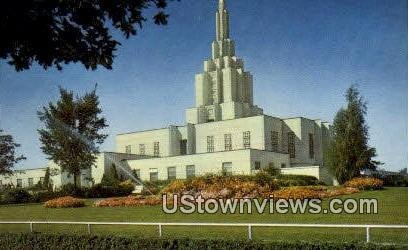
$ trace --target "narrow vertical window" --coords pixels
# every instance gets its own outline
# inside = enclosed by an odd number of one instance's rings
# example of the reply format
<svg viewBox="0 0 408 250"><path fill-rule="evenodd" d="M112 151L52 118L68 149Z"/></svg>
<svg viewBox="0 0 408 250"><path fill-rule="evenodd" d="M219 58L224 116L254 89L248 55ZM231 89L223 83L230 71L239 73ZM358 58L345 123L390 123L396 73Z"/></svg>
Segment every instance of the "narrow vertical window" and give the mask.
<svg viewBox="0 0 408 250"><path fill-rule="evenodd" d="M176 178L176 167L168 167L168 180L175 180Z"/></svg>
<svg viewBox="0 0 408 250"><path fill-rule="evenodd" d="M207 136L207 152L214 152L214 137L212 136Z"/></svg>
<svg viewBox="0 0 408 250"><path fill-rule="evenodd" d="M145 156L145 144L139 144L139 154L143 156L144 154Z"/></svg>
<svg viewBox="0 0 408 250"><path fill-rule="evenodd" d="M274 152L278 152L279 150L279 133L276 131L272 131L271 134L271 151Z"/></svg>
<svg viewBox="0 0 408 250"><path fill-rule="evenodd" d="M290 158L294 158L296 157L295 146L295 136L294 132L288 132L288 151Z"/></svg>
<svg viewBox="0 0 408 250"><path fill-rule="evenodd" d="M195 176L195 166L193 165L189 165L187 166L186 167L186 177L187 179L192 178L196 177Z"/></svg>
<svg viewBox="0 0 408 250"><path fill-rule="evenodd" d="M231 151L232 149L232 143L231 134L225 134L224 137L225 151Z"/></svg>
<svg viewBox="0 0 408 250"><path fill-rule="evenodd" d="M17 188L22 188L22 179L17 179Z"/></svg>
<svg viewBox="0 0 408 250"><path fill-rule="evenodd" d="M314 159L314 135L311 133L309 133L309 155L310 159Z"/></svg>
<svg viewBox="0 0 408 250"><path fill-rule="evenodd" d="M131 145L127 145L126 147L125 145L125 152L128 154L132 153L131 152Z"/></svg>
<svg viewBox="0 0 408 250"><path fill-rule="evenodd" d="M33 178L28 178L28 186L31 187L34 185L33 182Z"/></svg>
<svg viewBox="0 0 408 250"><path fill-rule="evenodd" d="M154 142L154 155L155 157L159 157L160 155L160 146L159 142Z"/></svg>
<svg viewBox="0 0 408 250"><path fill-rule="evenodd" d="M232 162L226 162L222 163L222 174L225 175L232 175Z"/></svg>
<svg viewBox="0 0 408 250"><path fill-rule="evenodd" d="M181 140L180 141L180 155L186 155L187 153L187 140L185 139Z"/></svg>
<svg viewBox="0 0 408 250"><path fill-rule="evenodd" d="M259 161L255 161L255 167L254 165L255 169L254 167L255 170L260 170L261 168L261 163Z"/></svg>
<svg viewBox="0 0 408 250"><path fill-rule="evenodd" d="M150 176L150 181L158 181L158 170L154 168L152 168L149 170L150 174L149 172Z"/></svg>
<svg viewBox="0 0 408 250"><path fill-rule="evenodd" d="M250 138L250 131L247 131L243 133L243 143L244 149L249 149L251 147Z"/></svg>

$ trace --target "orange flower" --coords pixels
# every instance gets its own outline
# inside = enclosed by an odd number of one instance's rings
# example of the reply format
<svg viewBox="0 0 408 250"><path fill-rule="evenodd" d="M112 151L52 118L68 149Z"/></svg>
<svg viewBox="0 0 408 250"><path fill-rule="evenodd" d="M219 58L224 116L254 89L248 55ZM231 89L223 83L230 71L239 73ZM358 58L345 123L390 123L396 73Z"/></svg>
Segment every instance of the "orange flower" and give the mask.
<svg viewBox="0 0 408 250"><path fill-rule="evenodd" d="M373 190L382 189L383 187L383 181L379 179L375 178L353 178L345 183L344 186L348 187L357 188L361 190Z"/></svg>
<svg viewBox="0 0 408 250"><path fill-rule="evenodd" d="M149 196L145 197L141 196L127 196L129 197L125 197L111 198L105 199L95 202L94 205L96 207L115 207L130 206L157 205L162 203L161 198L158 196Z"/></svg>
<svg viewBox="0 0 408 250"><path fill-rule="evenodd" d="M81 199L79 199L69 196L64 196L66 197L62 197L50 200L44 203L44 207L49 208L71 208L84 207L85 205L85 201Z"/></svg>

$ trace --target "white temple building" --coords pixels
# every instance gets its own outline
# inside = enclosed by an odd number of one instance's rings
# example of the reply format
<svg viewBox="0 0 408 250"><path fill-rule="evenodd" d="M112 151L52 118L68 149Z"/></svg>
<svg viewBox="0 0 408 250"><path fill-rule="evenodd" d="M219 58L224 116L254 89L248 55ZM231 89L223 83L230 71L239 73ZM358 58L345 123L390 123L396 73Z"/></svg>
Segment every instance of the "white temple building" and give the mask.
<svg viewBox="0 0 408 250"><path fill-rule="evenodd" d="M253 93L253 79L251 73L245 70L244 61L236 56L234 41L230 38L229 21L229 14L224 0L220 0L216 16L216 26L215 39L212 43L211 57L204 61L203 71L195 76L195 106L186 110L186 125L120 134L116 136L116 153L101 153L91 171L83 171L82 186L100 182L104 173L114 164L118 167L134 170L142 181L151 180L183 179L208 173L252 174L270 165L280 168L283 174L298 174L314 176L329 184L333 184L333 179L324 166L324 151L329 141L329 124L320 120L315 120L302 117L288 118L284 119L263 114L263 110L254 104ZM73 180L67 175L54 176L56 187Z"/></svg>
<svg viewBox="0 0 408 250"><path fill-rule="evenodd" d="M301 117L285 119L265 115L260 107L254 105L253 94L253 79L251 73L245 70L243 60L236 56L234 41L230 38L229 21L229 14L224 0L220 0L216 16L216 26L215 39L212 43L211 57L204 61L203 71L195 76L195 106L186 110L186 126L171 126L166 128L120 134L116 136L116 152L146 156L148 158L127 160L128 167L136 170L142 180L160 180L182 178L209 173L229 172L233 174L250 174L270 165L281 168L283 173L312 175L328 183L333 182L323 165L324 159L323 151L329 140L329 124L318 120L313 120Z"/></svg>

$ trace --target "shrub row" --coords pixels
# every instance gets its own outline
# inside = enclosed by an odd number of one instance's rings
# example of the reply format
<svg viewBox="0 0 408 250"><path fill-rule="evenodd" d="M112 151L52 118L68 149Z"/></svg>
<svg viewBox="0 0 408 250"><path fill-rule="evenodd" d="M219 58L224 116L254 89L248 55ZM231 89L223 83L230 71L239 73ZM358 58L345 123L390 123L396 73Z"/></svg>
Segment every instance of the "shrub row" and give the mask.
<svg viewBox="0 0 408 250"><path fill-rule="evenodd" d="M81 199L76 198L69 196L65 196L67 197L62 197L50 200L46 202L45 201L44 207L49 208L71 208L84 207L85 205L85 201Z"/></svg>
<svg viewBox="0 0 408 250"><path fill-rule="evenodd" d="M317 199L328 198L343 195L352 194L360 191L356 188L346 187L329 188L321 186L310 186L308 187L289 187L278 190L272 193L274 198L285 199Z"/></svg>
<svg viewBox="0 0 408 250"><path fill-rule="evenodd" d="M131 196L123 197L109 198L101 200L96 201L94 204L95 207L120 207L149 206L158 205L162 203L162 201L161 197L157 195L152 195L154 196Z"/></svg>
<svg viewBox="0 0 408 250"><path fill-rule="evenodd" d="M47 201L55 198L69 196L84 198L102 198L118 196L126 196L131 194L134 189L133 183L129 181L125 181L113 186L109 186L102 184L97 184L89 188L81 187L76 187L72 184L65 185L60 189L56 191L47 191L29 192L24 189L12 189L6 190L0 198L0 204L13 204L33 202L35 203Z"/></svg>
<svg viewBox="0 0 408 250"><path fill-rule="evenodd" d="M288 249L321 250L336 250L383 249L403 249L403 246L389 245L383 245L367 244L354 242L344 243L322 242L317 243L303 242L284 242L282 241L272 242L240 240L215 240L181 239L137 238L110 236L84 236L45 234L22 234L2 233L0 236L0 246L5 249L165 249L169 250L178 249L277 249L275 250Z"/></svg>
<svg viewBox="0 0 408 250"><path fill-rule="evenodd" d="M363 177L359 178L354 178L344 183L344 186L347 187L357 188L361 190L375 190L382 189L383 187L383 181L379 179L375 178L372 178Z"/></svg>
<svg viewBox="0 0 408 250"><path fill-rule="evenodd" d="M397 174L391 174L393 175L381 176L375 176L375 177L380 179L383 180L384 184L384 186L393 187L408 187L408 177L407 175Z"/></svg>

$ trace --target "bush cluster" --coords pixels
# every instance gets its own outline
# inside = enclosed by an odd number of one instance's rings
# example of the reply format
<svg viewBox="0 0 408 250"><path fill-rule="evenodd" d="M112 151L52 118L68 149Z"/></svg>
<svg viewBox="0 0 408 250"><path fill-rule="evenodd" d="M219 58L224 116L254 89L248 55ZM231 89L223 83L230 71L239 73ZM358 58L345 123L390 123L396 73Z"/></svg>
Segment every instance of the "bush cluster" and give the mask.
<svg viewBox="0 0 408 250"><path fill-rule="evenodd" d="M314 176L300 175L278 175L277 177L277 181L278 185L282 187L301 186L314 186L319 185L317 186L325 185L325 183L320 181L315 177Z"/></svg>
<svg viewBox="0 0 408 250"><path fill-rule="evenodd" d="M347 187L357 188L361 190L375 190L382 189L383 187L383 181L379 179L375 178L357 177L359 178L354 178L344 183L344 186Z"/></svg>
<svg viewBox="0 0 408 250"><path fill-rule="evenodd" d="M13 204L34 202L35 203L44 202L55 198L69 196L84 198L103 198L119 196L127 196L131 194L134 189L134 184L130 181L120 182L114 186L109 186L102 183L93 186L88 188L86 187L76 187L72 184L68 184L63 186L58 190L52 191L53 190L32 191L30 192L24 189L8 189L1 195L0 200L0 204Z"/></svg>
<svg viewBox="0 0 408 250"><path fill-rule="evenodd" d="M322 186L310 186L306 187L290 187L284 188L280 190L274 191L272 194L275 199L317 199L328 198L337 196L355 193L359 191L358 189L349 187L342 187L329 189L329 188Z"/></svg>
<svg viewBox="0 0 408 250"><path fill-rule="evenodd" d="M109 198L102 200L96 201L94 204L95 207L124 207L133 206L131 207L140 206L151 206L161 204L162 201L160 196L155 195L153 196L131 196L123 197Z"/></svg>
<svg viewBox="0 0 408 250"><path fill-rule="evenodd" d="M275 190L279 187L274 183L276 183L271 176L264 173L259 173L254 176L244 176L236 175L232 176L214 175L207 175L185 180L175 180L162 190L162 193L173 194L190 194L194 196L198 196L200 195L205 198L241 198L245 197L249 198L260 197L267 197L271 191Z"/></svg>
<svg viewBox="0 0 408 250"><path fill-rule="evenodd" d="M44 207L49 208L73 208L84 207L85 205L85 201L81 199L75 198L71 196L65 196L67 197L62 197L50 200L44 203Z"/></svg>
<svg viewBox="0 0 408 250"><path fill-rule="evenodd" d="M142 195L150 195L159 194L163 189L164 188L172 182L171 180L160 180L156 181L144 181L143 184L144 188L142 192Z"/></svg>
<svg viewBox="0 0 408 250"><path fill-rule="evenodd" d="M164 249L168 250L185 249L276 249L274 250L287 249L320 250L346 250L351 249L355 250L366 249L404 249L404 246L367 244L354 242L346 242L342 243L322 241L322 242L299 242L243 240L205 239L194 239L182 238L184 239L137 238L114 236L96 236L74 235L38 234L24 234L2 233L0 236L0 246L5 249Z"/></svg>
<svg viewBox="0 0 408 250"><path fill-rule="evenodd" d="M118 196L126 196L132 193L134 189L134 184L129 181L125 181L112 186L101 183L95 185L91 187L76 187L71 184L64 185L60 190L56 191L57 197L66 196L71 196L85 198L102 198Z"/></svg>
<svg viewBox="0 0 408 250"><path fill-rule="evenodd" d="M23 189L17 188L15 189L9 189L4 192L0 201L1 204L12 204L27 203L32 201L32 197L29 192Z"/></svg>
<svg viewBox="0 0 408 250"><path fill-rule="evenodd" d="M375 177L380 179L383 180L384 184L384 186L393 187L408 187L408 175L396 174L390 174L392 175L380 176L375 176Z"/></svg>

